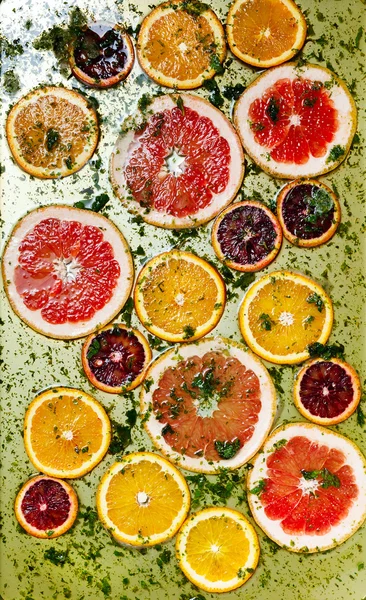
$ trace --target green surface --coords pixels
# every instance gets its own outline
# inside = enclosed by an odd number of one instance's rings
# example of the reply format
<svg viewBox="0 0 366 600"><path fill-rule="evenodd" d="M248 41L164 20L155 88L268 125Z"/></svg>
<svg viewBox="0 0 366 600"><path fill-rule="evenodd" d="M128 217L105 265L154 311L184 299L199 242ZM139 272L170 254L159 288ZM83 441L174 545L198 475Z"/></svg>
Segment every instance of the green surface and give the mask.
<svg viewBox="0 0 366 600"><path fill-rule="evenodd" d="M13 512L13 502L18 489L34 471L26 456L22 436L22 424L26 407L38 391L55 384L70 385L91 393L107 408L112 419L125 424L126 411L137 405L137 396L120 397L106 394L92 388L82 373L80 357L82 341L66 342L50 340L33 332L14 315L3 296L2 308L4 356L2 411L3 452L1 494L3 518L1 568L2 572L2 596L5 600L67 598L78 599L199 600L218 597L193 588L177 567L174 556L174 543L140 552L123 548L113 544L108 534L95 519L95 491L101 476L116 457L109 454L91 474L73 483L80 500L80 515L73 529L59 539L39 541L23 533L17 525ZM32 46L33 39L54 23L65 21L72 2L4 0L1 5L4 35L11 41L19 39L18 45L5 48L2 71L4 85L2 119L4 124L7 107L39 83L60 83L82 89L98 100L102 117L102 136L97 153L88 166L75 175L60 181L44 181L31 178L15 165L9 155L2 125L1 180L3 196L3 240L7 237L13 225L27 210L57 202L69 204L108 193L111 199L102 211L120 227L134 251L142 247L135 255L135 270L149 257L176 244L183 248L192 247L199 255L214 258L209 240L210 225L200 229L195 237L179 235L135 223L113 195L108 180L108 161L123 118L134 110L140 95L160 89L143 75L137 63L126 83L104 92L83 89L76 80L63 78L52 53L35 51ZM351 153L339 169L323 178L339 195L342 208L342 224L334 239L323 247L305 251L285 243L277 260L269 266L269 271L284 267L310 275L325 287L334 301L335 321L331 341L345 344L345 357L362 375L364 287L362 264L366 249L362 245L365 189L361 160L362 143L365 139L364 110L359 104L366 94L361 82L364 77L365 51L365 4L360 0L300 0L309 24L308 39L303 51L304 58L332 68L350 87L359 109L359 129ZM263 600L291 599L302 600L361 600L366 594L366 551L365 528L338 548L320 555L297 555L278 548L266 539L257 528L261 543L260 564L252 578L238 591L222 595L222 599ZM194 509L214 503L230 505L248 514L241 470L230 476L213 477L189 482L196 499ZM131 3L122 0L118 3L93 0L78 5L88 7L97 18L121 20L135 28L148 9L148 2L141 0ZM273 367L279 392L278 422L301 419L293 405L291 391L295 367ZM270 203L283 183L253 169L250 164L241 191L244 197L254 197ZM244 291L229 284L232 293L223 318L214 332L240 338L236 314ZM216 80L219 88L239 82L245 86L253 79L256 71L234 60ZM348 436L365 451L365 425L360 425L355 415L335 429ZM153 449L138 420L132 431L132 443L127 450ZM229 3L211 2L221 20L225 20ZM226 99L221 109L230 117L233 103ZM193 92L207 98L211 92L201 89ZM133 313L132 324L140 327Z"/></svg>

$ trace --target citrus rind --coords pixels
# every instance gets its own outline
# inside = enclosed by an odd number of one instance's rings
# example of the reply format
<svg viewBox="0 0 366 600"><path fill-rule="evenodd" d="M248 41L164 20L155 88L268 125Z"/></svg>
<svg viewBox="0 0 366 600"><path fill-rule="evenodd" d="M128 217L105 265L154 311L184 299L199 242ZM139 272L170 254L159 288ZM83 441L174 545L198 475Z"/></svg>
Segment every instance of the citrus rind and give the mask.
<svg viewBox="0 0 366 600"><path fill-rule="evenodd" d="M328 550L344 542L360 528L366 517L366 461L359 449L351 440L335 432L311 423L291 423L279 427L269 436L260 452L252 461L253 467L248 474L247 483L249 507L256 522L266 535L280 546L290 551L295 552L313 553ZM359 489L359 493L347 515L338 525L332 527L328 533L321 535L291 535L284 532L278 521L268 518L264 513L263 506L258 496L250 492L262 480L266 478L266 461L276 448L275 444L284 440L288 441L297 436L304 436L308 439L321 445L327 444L333 448L340 450L346 456L347 464L351 466L355 475L355 479Z"/></svg>
<svg viewBox="0 0 366 600"><path fill-rule="evenodd" d="M166 541L172 538L177 532L186 518L190 507L190 492L185 479L181 473L168 461L164 458L154 453L148 452L137 452L124 456L120 462L114 463L104 475L98 487L96 500L99 519L108 530L116 541L122 544L135 547L149 547ZM130 535L118 529L108 515L107 493L111 479L128 465L138 464L141 461L149 461L153 464L158 464L164 472L172 476L174 480L177 484L182 494L182 507L174 519L171 525L165 532L150 535L148 539L143 539L137 530L136 535Z"/></svg>
<svg viewBox="0 0 366 600"><path fill-rule="evenodd" d="M159 356L151 363L146 374L146 380L149 384L148 390L143 386L140 393L140 408L145 428L156 447L171 461L183 468L191 471L203 473L217 473L223 468L231 470L237 469L249 461L261 447L273 424L277 407L275 389L267 370L258 358L242 345L231 340L219 337L205 339L193 344L188 344L170 349ZM202 356L207 352L219 352L236 358L249 369L253 370L260 382L261 398L261 406L256 427L252 436L233 458L216 461L209 461L203 457L198 456L194 458L179 453L172 449L161 434L164 426L155 416L153 409L152 400L154 391L159 388L159 381L166 369L176 366L177 362L183 361L193 356Z"/></svg>

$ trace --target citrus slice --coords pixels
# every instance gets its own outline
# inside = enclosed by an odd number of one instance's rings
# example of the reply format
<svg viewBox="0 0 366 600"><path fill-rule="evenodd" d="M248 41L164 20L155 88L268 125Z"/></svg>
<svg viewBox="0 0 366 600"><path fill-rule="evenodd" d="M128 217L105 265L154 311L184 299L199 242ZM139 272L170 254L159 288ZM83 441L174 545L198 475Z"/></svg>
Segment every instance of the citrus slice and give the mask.
<svg viewBox="0 0 366 600"><path fill-rule="evenodd" d="M179 566L190 581L199 588L209 592L226 592L236 589L245 583L252 575L258 563L260 551L258 538L254 528L240 512L224 507L208 508L190 516L183 525L177 537L176 548L176 553Z"/></svg>
<svg viewBox="0 0 366 600"><path fill-rule="evenodd" d="M219 259L231 268L245 272L257 271L264 268L275 259L281 247L282 241L282 231L278 220L266 206L259 202L248 200L231 205L227 208L217 217L212 230L212 242L214 250Z"/></svg>
<svg viewBox="0 0 366 600"><path fill-rule="evenodd" d="M136 329L132 329L120 324L113 324L89 336L82 347L82 362L84 370L90 382L96 387L106 392L113 393L127 392L136 388L143 381L147 367L151 359L152 354L146 338Z"/></svg>
<svg viewBox="0 0 366 600"><path fill-rule="evenodd" d="M31 403L25 415L24 430L24 441L27 454L35 468L47 475L65 478L75 478L80 477L92 470L102 459L107 451L110 442L111 432L109 419L103 407L92 397L78 389L58 387L46 391L38 395Z"/></svg>
<svg viewBox="0 0 366 600"><path fill-rule="evenodd" d="M296 377L294 388L294 401L297 408L302 415L311 421L320 425L334 425L343 421L353 414L359 403L361 395L361 386L359 378L353 367L339 359L332 358L328 360L316 359L304 365Z"/></svg>
<svg viewBox="0 0 366 600"><path fill-rule="evenodd" d="M32 328L47 336L60 339L73 339L86 335L107 323L122 309L130 293L133 282L133 262L126 240L114 224L106 218L93 212L60 205L33 210L19 221L13 230L4 252L2 266L6 294L15 313Z"/></svg>
<svg viewBox="0 0 366 600"><path fill-rule="evenodd" d="M268 361L280 364L292 364L301 362L309 358L308 345L317 342L324 344L330 335L333 321L333 310L331 301L321 286L306 276L286 271L278 271L266 275L252 284L245 295L239 311L239 326L245 341L256 354Z"/></svg>
<svg viewBox="0 0 366 600"><path fill-rule="evenodd" d="M147 452L139 452L127 455L119 462L112 465L102 479L97 491L97 508L99 517L103 524L118 542L133 546L146 547L165 542L174 536L187 516L190 505L190 494L186 481L179 471L165 459L155 454Z"/></svg>
<svg viewBox="0 0 366 600"><path fill-rule="evenodd" d="M276 400L274 388L267 370L257 358L242 345L227 339L217 337L208 338L196 343L170 349L158 357L150 366L146 375L146 381L140 395L141 409L145 428L156 446L171 460L187 470L213 474L223 468L235 469L246 463L261 447L272 425L276 409Z"/></svg>
<svg viewBox="0 0 366 600"><path fill-rule="evenodd" d="M290 0L236 0L231 6L228 14L226 27L228 43L233 54L246 63L260 68L273 67L289 60L301 49L305 41L307 29L305 18L295 3Z"/></svg>
<svg viewBox="0 0 366 600"><path fill-rule="evenodd" d="M136 312L141 322L146 329L158 337L171 342L184 342L196 340L210 332L218 323L224 311L226 296L225 285L219 273L206 261L191 253L178 250L173 250L158 255L145 264L138 276L135 287L134 294Z"/></svg>
<svg viewBox="0 0 366 600"><path fill-rule="evenodd" d="M285 185L280 192L277 199L277 211L284 235L289 242L301 247L313 247L318 246L328 241L336 231L341 219L341 210L339 202L335 194L328 186L314 179L303 179L293 181Z"/></svg>
<svg viewBox="0 0 366 600"><path fill-rule="evenodd" d="M290 551L311 553L330 549L340 544L350 537L362 525L366 515L366 461L356 445L347 438L327 429L308 423L293 423L279 427L268 439L264 446L253 462L253 469L249 472L247 484L249 505L255 520L267 536Z"/></svg>
<svg viewBox="0 0 366 600"><path fill-rule="evenodd" d="M186 94L161 96L151 99L151 103L124 122L123 131L116 144L111 161L111 181L116 194L131 212L139 214L147 223L168 228L195 227L210 220L232 201L240 187L244 173L244 159L240 141L231 124L224 114L202 98Z"/></svg>
<svg viewBox="0 0 366 600"><path fill-rule="evenodd" d="M31 535L40 538L54 538L59 536L68 531L72 526L76 518L78 510L78 500L76 494L71 486L67 482L42 475L40 475L32 478L24 484L17 495L14 508L16 517L20 525Z"/></svg>
<svg viewBox="0 0 366 600"><path fill-rule="evenodd" d="M6 124L6 133L9 146L15 160L22 169L31 175L41 178L57 178L70 175L81 169L92 156L96 148L99 136L99 128L97 114L85 97L78 93L62 87L45 86L32 91L22 98L9 112Z"/></svg>
<svg viewBox="0 0 366 600"><path fill-rule="evenodd" d="M212 78L220 67L226 56L226 45L224 31L220 21L208 5L195 0L182 1L178 0L170 0L157 6L145 18L142 23L137 42L137 52L141 66L152 79L162 86L179 89L192 89L200 86L206 80Z"/></svg>
<svg viewBox="0 0 366 600"><path fill-rule="evenodd" d="M69 63L74 76L83 83L92 87L105 89L117 84L125 79L130 72L134 62L134 50L132 42L128 34L119 25L103 21L99 21L90 24L80 33L74 43L70 45Z"/></svg>
<svg viewBox="0 0 366 600"><path fill-rule="evenodd" d="M269 70L262 74L249 85L238 100L234 112L234 121L246 152L262 169L274 176L283 178L314 177L334 169L346 158L357 127L357 116L355 103L344 82L329 70L319 66L309 64L299 67L295 64L291 63Z"/></svg>

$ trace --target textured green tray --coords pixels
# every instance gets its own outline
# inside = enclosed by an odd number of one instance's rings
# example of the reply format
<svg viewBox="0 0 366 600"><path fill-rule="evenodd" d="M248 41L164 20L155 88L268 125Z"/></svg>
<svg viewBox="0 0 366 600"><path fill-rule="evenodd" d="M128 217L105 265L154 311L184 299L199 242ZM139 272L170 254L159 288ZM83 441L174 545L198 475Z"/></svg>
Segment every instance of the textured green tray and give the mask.
<svg viewBox="0 0 366 600"><path fill-rule="evenodd" d="M2 295L4 362L2 394L3 450L1 493L3 517L1 565L2 595L5 600L65 598L99 600L109 597L118 600L170 600L206 599L218 597L193 588L176 566L173 541L164 547L172 553L169 563L158 560L162 550L153 548L144 553L115 546L99 522L94 525L85 518L86 506L95 511L95 491L101 476L116 458L108 455L92 473L73 484L79 496L82 514L71 531L59 539L39 541L21 532L13 515L13 502L19 486L35 472L25 453L22 437L22 423L26 408L37 391L56 383L78 387L94 395L110 412L110 417L124 424L126 411L136 404L137 396L126 398L105 394L92 388L82 373L80 355L82 341L66 342L51 340L37 334L19 321ZM329 66L352 88L359 110L358 140L341 168L321 179L338 191L342 208L342 225L333 240L320 248L305 251L285 243L277 260L269 266L269 271L284 267L308 274L323 285L333 298L335 309L335 323L331 339L345 345L347 359L361 373L364 350L364 336L361 329L364 287L362 265L365 249L361 242L365 175L362 171L361 144L365 140L364 113L360 104L366 93L362 85L365 61L365 31L355 47L358 28L365 25L365 6L361 0L300 0L310 25L303 56L312 62ZM5 142L3 124L1 128L2 142L1 163L5 170L1 177L3 200L3 240L7 237L13 225L27 210L57 202L71 204L88 196L85 190L92 188L92 196L106 191L112 197L104 211L123 231L134 251L141 244L147 256L135 255L136 271L144 259L172 246L177 240L169 232L132 223L129 215L112 195L108 177L108 162L121 122L135 108L141 93L158 91L158 86L144 78L137 63L127 82L110 91L89 91L98 101L103 118L101 139L98 151L102 164L99 170L95 170L95 160L74 176L58 181L43 181L31 178L14 165ZM222 599L263 600L344 600L361 600L366 594L365 528L337 549L318 555L298 555L273 547L257 528L261 543L261 563L252 578L238 591L223 595ZM51 53L37 52L32 48L32 39L55 22L65 21L72 1L4 0L1 5L3 32L9 40L20 38L25 53L15 59L4 59L3 73L13 68L20 78L23 87L14 95L5 94L1 118L4 124L7 108L35 85L52 82L83 89L73 78L68 81L61 76ZM135 27L148 9L148 0L111 2L92 0L78 3L81 8L88 6L97 18L118 19ZM240 192L246 197L259 197L268 203L283 183L250 169ZM302 420L293 405L291 391L295 367L276 368L283 391L279 396L278 422ZM241 340L237 322L237 309L244 292L236 288L239 296L228 302L224 316L215 332ZM223 76L216 78L219 86L238 82L249 84L256 71L234 60ZM365 451L365 426L360 427L355 415L335 429L348 436ZM199 229L199 235L185 242L182 247L191 247L200 254L214 258L209 239L209 226ZM132 432L133 442L127 451L153 448L139 421ZM247 514L243 484L239 476L228 504ZM43 555L48 548L68 552L65 566L54 564ZM210 4L224 22L229 3L211 0ZM230 117L232 105L226 100L223 111ZM207 98L208 91L201 89L193 92ZM206 493L200 506L212 501ZM27 20L33 21L29 29L24 26ZM141 327L133 315L132 324Z"/></svg>

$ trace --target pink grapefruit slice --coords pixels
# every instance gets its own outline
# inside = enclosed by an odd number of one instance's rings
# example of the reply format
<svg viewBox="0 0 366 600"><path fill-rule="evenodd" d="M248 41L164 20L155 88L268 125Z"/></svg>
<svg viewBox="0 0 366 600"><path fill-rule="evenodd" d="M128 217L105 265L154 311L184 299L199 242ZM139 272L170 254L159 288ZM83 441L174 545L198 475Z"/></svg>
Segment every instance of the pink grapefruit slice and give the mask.
<svg viewBox="0 0 366 600"><path fill-rule="evenodd" d="M201 98L186 94L155 97L145 109L139 111L124 123L123 132L117 141L111 160L111 181L116 194L131 212L139 214L147 223L167 228L180 228L195 227L210 220L232 201L240 187L244 173L244 160L240 141L230 122L223 113Z"/></svg>
<svg viewBox="0 0 366 600"><path fill-rule="evenodd" d="M157 448L171 460L188 470L214 474L221 468L235 469L246 463L261 447L272 425L276 409L275 391L267 370L257 358L242 345L224 338L205 338L200 342L170 349L155 360L147 371L145 383L140 396L142 414L145 427Z"/></svg>
<svg viewBox="0 0 366 600"><path fill-rule="evenodd" d="M253 462L253 468L249 473L247 483L249 505L255 520L267 536L290 551L311 553L330 549L340 544L350 537L362 525L366 515L366 461L357 446L347 438L334 432L310 423L293 423L277 428L267 440L264 446Z"/></svg>
<svg viewBox="0 0 366 600"><path fill-rule="evenodd" d="M126 240L114 224L106 218L93 212L60 205L55 205L34 210L21 219L15 227L5 248L2 265L6 294L15 313L33 329L49 337L60 339L72 339L87 335L110 321L123 307L130 293L133 281L133 262Z"/></svg>
<svg viewBox="0 0 366 600"><path fill-rule="evenodd" d="M234 122L246 151L253 160L264 170L276 177L286 178L305 177L314 177L335 169L347 156L357 125L357 116L355 103L344 82L329 70L319 66L309 64L299 67L292 62L265 72L247 87L237 102L234 113Z"/></svg>

